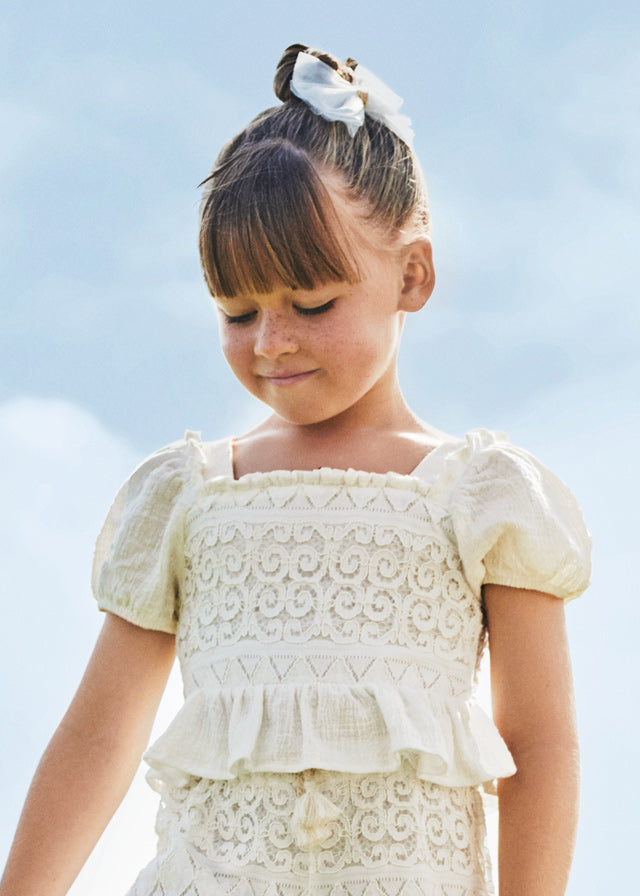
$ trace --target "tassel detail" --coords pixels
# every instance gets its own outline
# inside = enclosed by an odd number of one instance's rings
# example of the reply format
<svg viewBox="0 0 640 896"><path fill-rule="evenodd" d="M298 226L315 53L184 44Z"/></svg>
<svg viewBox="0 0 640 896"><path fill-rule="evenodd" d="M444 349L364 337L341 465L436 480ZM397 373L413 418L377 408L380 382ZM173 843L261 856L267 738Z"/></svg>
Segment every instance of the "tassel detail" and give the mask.
<svg viewBox="0 0 640 896"><path fill-rule="evenodd" d="M319 847L329 836L331 832L331 823L341 815L340 811L330 800L317 790L317 786L312 776L314 770L306 770L302 773L301 784L301 794L297 799L292 817L292 828L297 846L302 849L307 850Z"/></svg>

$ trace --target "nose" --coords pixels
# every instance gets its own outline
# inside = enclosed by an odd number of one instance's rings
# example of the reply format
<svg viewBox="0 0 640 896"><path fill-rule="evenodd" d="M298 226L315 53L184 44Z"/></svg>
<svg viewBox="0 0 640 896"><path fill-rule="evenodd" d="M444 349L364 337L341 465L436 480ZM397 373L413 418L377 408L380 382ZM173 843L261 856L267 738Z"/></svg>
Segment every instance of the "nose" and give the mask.
<svg viewBox="0 0 640 896"><path fill-rule="evenodd" d="M260 317L254 343L254 353L258 356L272 359L284 354L295 353L298 349L298 343L295 333L295 326L288 316L278 311L264 311Z"/></svg>

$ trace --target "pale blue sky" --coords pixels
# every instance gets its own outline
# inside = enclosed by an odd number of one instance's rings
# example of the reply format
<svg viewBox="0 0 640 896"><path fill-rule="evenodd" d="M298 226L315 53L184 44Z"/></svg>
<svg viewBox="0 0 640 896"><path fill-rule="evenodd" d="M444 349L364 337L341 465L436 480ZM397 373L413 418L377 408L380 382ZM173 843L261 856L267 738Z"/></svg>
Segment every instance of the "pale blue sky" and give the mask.
<svg viewBox="0 0 640 896"><path fill-rule="evenodd" d="M218 351L215 319L200 275L196 249L198 185L223 142L272 99L270 83L281 50L297 40L357 58L404 97L430 187L438 284L429 306L407 327L401 359L402 385L415 410L437 427L459 434L478 425L503 429L557 471L576 491L595 539L595 574L590 593L569 609L583 745L584 796L571 896L628 890L638 829L630 795L638 792L639 725L629 706L637 704L639 615L632 565L637 559L639 480L637 469L640 320L636 296L640 265L640 10L636 2L402 2L377 9L369 2L306 4L303 10L281 2L98 3L26 4L0 14L0 225L3 324L0 335L0 470L4 510L0 524L0 558L5 574L6 626L1 659L4 787L0 816L0 859L4 854L35 762L74 688L100 623L87 586L93 540L116 487L141 457L192 427L209 439L246 428L263 412L235 383ZM122 893L140 861L138 844L125 817L75 894ZM154 811L144 792L132 800L131 817Z"/></svg>

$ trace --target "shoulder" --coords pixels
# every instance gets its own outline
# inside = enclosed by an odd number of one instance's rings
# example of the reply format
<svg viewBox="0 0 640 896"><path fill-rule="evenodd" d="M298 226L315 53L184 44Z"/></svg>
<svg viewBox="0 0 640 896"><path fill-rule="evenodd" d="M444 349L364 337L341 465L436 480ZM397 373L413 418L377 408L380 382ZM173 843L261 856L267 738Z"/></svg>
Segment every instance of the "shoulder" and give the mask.
<svg viewBox="0 0 640 896"><path fill-rule="evenodd" d="M184 437L160 448L145 458L133 471L124 484L124 486L130 494L138 491L151 481L159 483L173 481L176 485L180 482L186 483L190 477L201 475L206 461L205 447L198 432L187 431Z"/></svg>
<svg viewBox="0 0 640 896"><path fill-rule="evenodd" d="M95 546L92 580L93 588L99 606L144 628L153 628L168 632L175 631L183 563L183 522L186 510L195 495L205 467L205 454L199 435L188 431L184 438L160 449L149 456L134 470L119 490L105 520Z"/></svg>
<svg viewBox="0 0 640 896"><path fill-rule="evenodd" d="M461 452L460 473L456 495L458 501L472 503L476 512L499 514L502 518L525 521L528 525L544 527L552 518L569 529L580 530L585 527L579 505L569 486L557 475L527 450L511 443L502 431L474 430L466 436Z"/></svg>
<svg viewBox="0 0 640 896"><path fill-rule="evenodd" d="M425 458L430 464L434 480L431 490L431 498L444 509L449 509L468 492L490 494L501 481L533 478L533 470L538 466L534 458L526 452L512 445L508 438L503 432L484 429L474 429L462 437L447 436L441 439L432 453Z"/></svg>
<svg viewBox="0 0 640 896"><path fill-rule="evenodd" d="M528 451L511 443L507 435L503 432L484 429L476 429L469 432L462 438L453 438L443 441L439 447L442 458L442 471L453 493L458 497L467 492L487 497L492 494L508 500L514 490L530 492L532 496L541 497L543 493L561 491L564 495L568 489L561 480Z"/></svg>
<svg viewBox="0 0 640 896"><path fill-rule="evenodd" d="M446 454L436 494L450 520L459 551L469 577L476 586L490 582L544 591L568 598L576 596L585 589L589 581L591 542L578 502L568 486L529 452L511 443L504 433L485 430L475 430L445 446Z"/></svg>
<svg viewBox="0 0 640 896"><path fill-rule="evenodd" d="M557 488L566 488L558 477L547 468L532 454L522 447L512 444L505 433L499 431L475 430L466 435L465 443L469 446L469 458L467 463L465 480L476 487L499 488L517 485L539 495L544 487L553 491Z"/></svg>
<svg viewBox="0 0 640 896"><path fill-rule="evenodd" d="M185 437L159 449L144 459L132 472L119 489L111 505L97 540L93 568L93 578L95 582L105 560L119 543L128 545L130 549L137 544L142 551L152 548L158 537L158 528L167 524L171 517L175 517L201 473L204 455L200 438L196 433L187 432Z"/></svg>

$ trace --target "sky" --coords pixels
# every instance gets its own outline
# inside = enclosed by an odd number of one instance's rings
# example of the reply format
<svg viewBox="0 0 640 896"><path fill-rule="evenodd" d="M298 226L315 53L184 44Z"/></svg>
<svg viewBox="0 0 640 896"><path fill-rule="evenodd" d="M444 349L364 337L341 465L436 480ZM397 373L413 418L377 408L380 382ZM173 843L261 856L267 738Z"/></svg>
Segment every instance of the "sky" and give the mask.
<svg viewBox="0 0 640 896"><path fill-rule="evenodd" d="M412 407L437 428L459 435L478 425L503 430L557 472L577 493L594 540L594 572L591 590L568 609L583 757L582 815L569 896L625 892L635 878L637 770L640 756L636 693L639 675L637 586L631 565L637 562L640 327L636 296L640 272L640 8L636 2L459 2L412 0L376 7L369 2L306 4L228 2L37 2L0 9L0 242L2 326L0 330L0 555L5 581L5 622L0 655L3 785L0 807L0 861L6 854L29 779L78 682L101 622L88 587L93 543L116 489L142 457L193 428L209 439L244 432L266 414L235 382L218 350L216 323L196 258L198 188L223 143L264 107L275 103L270 85L280 53L296 41L355 57L404 97L430 190L437 283L435 295L406 329L400 362L401 383ZM114 896L125 891L153 851L154 795L138 780L73 889L72 896ZM155 729L163 729L179 701L180 683L174 674Z"/></svg>

